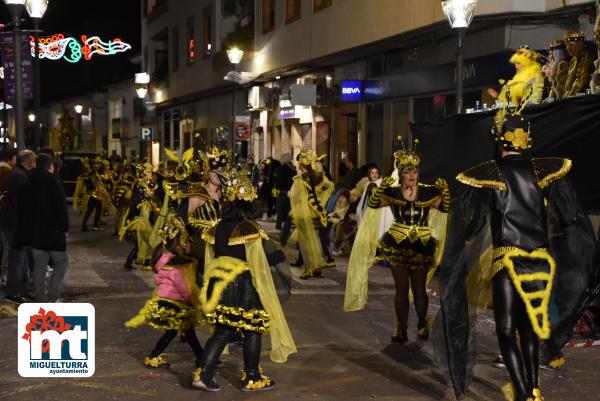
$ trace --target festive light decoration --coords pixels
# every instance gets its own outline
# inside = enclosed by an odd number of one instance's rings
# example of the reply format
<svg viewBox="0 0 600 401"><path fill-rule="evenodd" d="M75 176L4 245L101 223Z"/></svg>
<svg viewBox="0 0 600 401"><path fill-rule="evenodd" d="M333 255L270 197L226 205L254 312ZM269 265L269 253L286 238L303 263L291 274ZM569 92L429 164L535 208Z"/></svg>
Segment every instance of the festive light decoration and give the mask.
<svg viewBox="0 0 600 401"><path fill-rule="evenodd" d="M79 62L82 58L87 61L91 60L94 55L104 56L113 55L127 51L132 48L130 44L123 42L119 37L104 43L98 36L93 36L81 35L81 43L73 37L66 37L62 34L57 34L50 37L40 37L38 43L39 59L59 60L63 59L71 63ZM33 36L30 36L31 52L33 57L35 57L35 40Z"/></svg>

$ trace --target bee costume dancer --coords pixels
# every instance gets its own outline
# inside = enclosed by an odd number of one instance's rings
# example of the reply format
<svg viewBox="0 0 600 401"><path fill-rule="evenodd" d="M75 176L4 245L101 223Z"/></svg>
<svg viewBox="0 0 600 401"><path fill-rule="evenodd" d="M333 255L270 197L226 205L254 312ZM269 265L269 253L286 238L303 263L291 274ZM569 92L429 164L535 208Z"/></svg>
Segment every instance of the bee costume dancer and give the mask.
<svg viewBox="0 0 600 401"><path fill-rule="evenodd" d="M263 240L268 238L264 232L251 218L256 191L244 172L219 173L224 183L224 202L222 210L222 218L219 223L206 231L203 236L207 243L206 247L204 277L200 298L203 310L209 321L215 325L214 333L206 343L200 368L194 374L193 385L205 391L220 391L219 387L214 380L215 370L219 357L236 332L240 332L243 337L244 370L241 380L241 390L246 391L265 390L274 387L274 380L263 374L259 365L262 334L269 333L271 338L271 360L280 363L286 362L289 355L297 351L280 305L263 245Z"/></svg>
<svg viewBox="0 0 600 401"><path fill-rule="evenodd" d="M463 172L456 177L461 184L451 208L447 238L440 274L441 308L435 340L435 354L442 369L447 366L458 399L463 397L472 372L475 304L472 300L478 297L476 286L465 283L482 282L470 278L479 276L491 278L491 282L496 330L501 353L514 387L512 398L518 401L543 401L538 378L538 346L540 339L545 340L545 345L557 352L568 340L577 317L576 313L592 269L595 243L592 225L578 204L573 190L566 177L571 167L571 160L559 158L528 158L522 154L533 145L532 134L529 123L520 115L521 109L503 109L497 113L492 133L502 155L498 159L486 162ZM471 268L466 261L474 258L467 243L490 224L493 247L492 265ZM549 305L551 298L557 309L556 318L549 320ZM480 286L487 287L489 280Z"/></svg>
<svg viewBox="0 0 600 401"><path fill-rule="evenodd" d="M156 274L155 279L157 287L152 298L147 301L145 305L136 316L125 323L127 328L136 328L145 323L158 330L164 330L164 334L160 337L151 353L143 359L146 366L154 368L167 364L167 360L163 352L180 331L185 337L196 358L196 368L199 364L202 354L202 348L196 336L194 327L200 319L199 296L199 290L196 284L196 261L185 255L188 244L188 238L185 228L185 224L177 214L171 213L164 217L160 232L162 243L153 262L153 267Z"/></svg>
<svg viewBox="0 0 600 401"><path fill-rule="evenodd" d="M390 263L396 287L395 307L397 319L397 326L392 336L392 342L404 343L408 341L407 330L409 307L409 289L412 289L415 307L418 317L418 337L426 340L429 335L427 320L428 298L426 292L426 286L437 265L439 250L437 238L443 241L445 226L445 214L448 210L450 202L450 192L446 181L440 178L436 181L436 185L427 185L418 182L418 171L420 159L416 152L416 140L415 147L396 151L394 164L399 183L392 177L385 177L368 202L369 208L362 220L349 261L344 304L344 311L353 311L363 309L367 301L368 271L376 259L385 260ZM390 206L395 219L389 230L379 240L378 235L381 222L381 207ZM436 213L435 208L444 214Z"/></svg>
<svg viewBox="0 0 600 401"><path fill-rule="evenodd" d="M294 177L292 186L289 192L291 207L291 215L296 228L294 235L300 247L300 258L304 266L304 271L300 278L305 279L314 277L322 278L322 269L325 264L321 236L325 235L328 225L326 205L334 190L334 185L324 174L317 165L325 156L319 156L312 150L302 150L298 156L299 174Z"/></svg>

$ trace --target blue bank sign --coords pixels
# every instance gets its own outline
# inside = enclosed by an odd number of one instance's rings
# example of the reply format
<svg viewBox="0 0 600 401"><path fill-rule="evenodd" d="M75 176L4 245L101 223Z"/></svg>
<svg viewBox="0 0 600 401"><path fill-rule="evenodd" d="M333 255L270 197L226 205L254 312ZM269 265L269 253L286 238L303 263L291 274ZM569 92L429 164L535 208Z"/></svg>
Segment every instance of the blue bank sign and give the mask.
<svg viewBox="0 0 600 401"><path fill-rule="evenodd" d="M362 100L363 86L363 81L359 80L341 80L341 100L347 102L359 102Z"/></svg>

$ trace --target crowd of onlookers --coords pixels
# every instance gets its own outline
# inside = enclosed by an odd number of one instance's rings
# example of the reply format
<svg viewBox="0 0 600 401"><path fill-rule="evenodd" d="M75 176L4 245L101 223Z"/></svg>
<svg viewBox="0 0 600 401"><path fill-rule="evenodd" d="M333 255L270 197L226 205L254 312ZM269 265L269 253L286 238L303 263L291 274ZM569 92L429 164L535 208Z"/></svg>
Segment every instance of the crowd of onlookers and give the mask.
<svg viewBox="0 0 600 401"><path fill-rule="evenodd" d="M68 257L66 241L69 229L69 222L66 199L59 175L60 162L51 148L43 148L37 154L31 150L22 150L17 153L9 151L0 152L0 231L2 246L2 256L0 266L0 277L7 301L18 303L34 300L38 302L60 302L61 285L68 266ZM48 286L46 280L50 278Z"/></svg>

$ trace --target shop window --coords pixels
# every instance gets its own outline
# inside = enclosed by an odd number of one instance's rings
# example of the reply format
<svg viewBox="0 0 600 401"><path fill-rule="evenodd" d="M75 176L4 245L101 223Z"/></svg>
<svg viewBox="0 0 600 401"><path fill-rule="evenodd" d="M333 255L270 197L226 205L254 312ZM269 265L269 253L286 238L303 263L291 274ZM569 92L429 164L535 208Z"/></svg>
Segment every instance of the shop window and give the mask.
<svg viewBox="0 0 600 401"><path fill-rule="evenodd" d="M196 56L196 43L194 35L194 18L195 17L191 16L187 19L186 34L187 56L187 60L188 64L192 64L195 60Z"/></svg>
<svg viewBox="0 0 600 401"><path fill-rule="evenodd" d="M293 22L301 18L301 0L286 0L286 24L292 23Z"/></svg>
<svg viewBox="0 0 600 401"><path fill-rule="evenodd" d="M202 41L202 49L203 57L207 58L211 56L213 51L212 36L212 21L211 14L212 16L212 11L211 7L206 7L203 11Z"/></svg>
<svg viewBox="0 0 600 401"><path fill-rule="evenodd" d="M262 0L262 33L264 34L273 31L275 27L275 0Z"/></svg>
<svg viewBox="0 0 600 401"><path fill-rule="evenodd" d="M313 0L313 11L316 12L331 6L332 4L332 0Z"/></svg>
<svg viewBox="0 0 600 401"><path fill-rule="evenodd" d="M179 27L174 27L172 30L172 71L177 71L179 68Z"/></svg>

